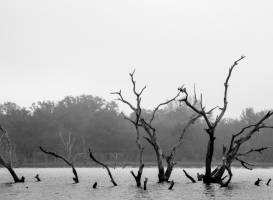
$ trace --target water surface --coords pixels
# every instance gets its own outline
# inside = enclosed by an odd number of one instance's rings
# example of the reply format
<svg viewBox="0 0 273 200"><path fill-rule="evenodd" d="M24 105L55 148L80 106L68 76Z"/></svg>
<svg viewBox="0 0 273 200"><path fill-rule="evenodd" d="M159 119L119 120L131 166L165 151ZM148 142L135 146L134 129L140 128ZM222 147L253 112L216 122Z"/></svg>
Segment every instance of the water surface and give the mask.
<svg viewBox="0 0 273 200"><path fill-rule="evenodd" d="M114 177L119 186L113 187L105 170L101 168L77 168L79 176L80 184L74 184L72 179L73 175L70 168L22 168L15 171L20 175L26 176L26 183L10 184L11 178L6 169L0 169L0 200L48 200L87 200L91 199L100 200L122 200L120 199L133 200L143 199L146 200L157 200L188 199L192 200L207 199L234 199L265 200L273 199L273 185L268 187L265 184L269 178L273 178L273 169L255 169L251 171L238 168L233 170L234 176L229 188L221 188L217 185L206 186L200 182L193 184L184 176L181 168L176 168L173 173L171 179L176 182L172 191L168 190L169 184L157 184L157 172L156 168L145 168L143 177L148 177L148 190L145 191L136 187L132 176L130 170L138 171L136 168L121 168L111 169ZM203 172L205 169L197 168L190 168L186 171L195 177L197 172ZM262 185L258 187L253 184L258 177L263 179ZM34 176L39 172L42 182L35 182ZM94 190L92 186L96 180L98 183L98 188Z"/></svg>

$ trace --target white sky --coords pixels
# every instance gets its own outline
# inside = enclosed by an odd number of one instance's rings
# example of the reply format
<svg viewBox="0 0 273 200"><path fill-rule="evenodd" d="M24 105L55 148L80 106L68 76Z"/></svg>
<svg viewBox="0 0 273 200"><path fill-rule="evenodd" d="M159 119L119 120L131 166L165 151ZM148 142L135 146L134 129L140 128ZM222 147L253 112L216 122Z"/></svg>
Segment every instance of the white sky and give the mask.
<svg viewBox="0 0 273 200"><path fill-rule="evenodd" d="M110 101L115 98L108 93L121 89L131 99L131 87L128 73L136 68L136 78L140 86L147 84L148 88L143 98L144 107L152 108L159 103L175 95L177 87L183 84L192 89L194 82L198 91L203 93L204 102L207 107L222 104L223 88L223 83L228 70L233 61L243 54L247 56L238 67L232 77L229 95L229 105L227 116L238 117L243 109L250 106L257 110L273 108L272 54L273 50L273 1L243 0L193 0L189 1L177 0L46 0L0 0L0 71L1 75L0 88L0 102L12 101L22 106L30 106L32 102L40 100L59 100L68 95L90 94L100 96Z"/></svg>

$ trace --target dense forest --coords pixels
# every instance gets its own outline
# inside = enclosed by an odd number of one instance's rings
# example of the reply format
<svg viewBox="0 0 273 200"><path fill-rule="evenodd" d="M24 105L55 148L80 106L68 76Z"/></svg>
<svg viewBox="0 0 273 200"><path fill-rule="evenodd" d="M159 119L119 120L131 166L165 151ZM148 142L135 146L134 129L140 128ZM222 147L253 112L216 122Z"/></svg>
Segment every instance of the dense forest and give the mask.
<svg viewBox="0 0 273 200"><path fill-rule="evenodd" d="M48 101L33 103L30 108L23 108L11 102L4 103L0 105L0 122L7 131L15 147L15 152L13 160L15 166L31 166L54 163L54 159L47 157L39 150L39 146L43 146L51 150L61 154L65 154L63 146L64 141L70 140L71 148L71 155L76 165L87 165L84 158L89 147L92 147L98 158L107 162L113 162L118 161L118 164L131 164L138 161L138 151L135 142L135 129L124 117L121 113L118 106L115 102L109 102L99 97L88 95L75 96L77 97L68 96L58 102ZM157 112L153 123L157 131L159 141L161 141L162 149L167 151L176 141L192 113L188 107L175 102L164 107ZM205 126L203 119L198 119L198 121L187 131L182 143L176 154L176 161L183 163L195 163L204 160L206 150L207 138L204 130ZM251 108L247 108L242 113L239 119L223 119L216 131L217 137L215 145L215 150L214 161L217 162L221 160L222 154L222 147L228 143L233 133L237 131L241 128L258 121L267 111L256 112ZM260 132L242 146L242 150L263 146L271 146L273 143L272 130L268 129ZM257 153L248 156L248 161L252 162L267 163L273 162L273 149L265 150L262 157ZM156 162L153 149L147 142L143 141L145 162L152 164ZM152 110L142 110L143 117L151 115ZM268 124L273 124L271 118Z"/></svg>

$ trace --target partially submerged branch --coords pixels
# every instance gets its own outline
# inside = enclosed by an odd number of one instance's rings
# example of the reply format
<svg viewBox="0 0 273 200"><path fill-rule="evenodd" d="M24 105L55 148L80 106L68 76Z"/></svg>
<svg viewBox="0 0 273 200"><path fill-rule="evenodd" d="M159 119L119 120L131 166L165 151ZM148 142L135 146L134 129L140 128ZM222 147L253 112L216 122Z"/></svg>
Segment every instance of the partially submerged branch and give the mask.
<svg viewBox="0 0 273 200"><path fill-rule="evenodd" d="M174 181L172 180L170 183L170 185L168 189L171 190L172 190L174 185Z"/></svg>
<svg viewBox="0 0 273 200"><path fill-rule="evenodd" d="M185 175L192 183L196 183L195 179L191 176L183 169L183 171Z"/></svg>
<svg viewBox="0 0 273 200"><path fill-rule="evenodd" d="M92 160L103 167L106 168L107 171L113 185L116 186L117 186L117 184L114 179L108 166L105 164L99 161L94 157L93 153L89 147L89 155Z"/></svg>
<svg viewBox="0 0 273 200"><path fill-rule="evenodd" d="M79 183L79 181L77 173L75 168L72 162L68 161L67 159L62 156L57 154L58 153L48 151L43 148L40 145L39 149L40 147L40 150L46 154L53 156L62 160L68 165L72 168L72 171L74 175L73 179L75 183Z"/></svg>
<svg viewBox="0 0 273 200"><path fill-rule="evenodd" d="M0 125L0 130L2 133L2 135L0 137L0 146L2 151L0 157L0 165L4 166L10 173L13 178L14 182L16 183L25 181L25 177L23 175L20 179L17 175L14 170L12 166L12 163L13 155L15 151L15 145L13 144L12 143L9 137L8 133L4 128L4 127Z"/></svg>

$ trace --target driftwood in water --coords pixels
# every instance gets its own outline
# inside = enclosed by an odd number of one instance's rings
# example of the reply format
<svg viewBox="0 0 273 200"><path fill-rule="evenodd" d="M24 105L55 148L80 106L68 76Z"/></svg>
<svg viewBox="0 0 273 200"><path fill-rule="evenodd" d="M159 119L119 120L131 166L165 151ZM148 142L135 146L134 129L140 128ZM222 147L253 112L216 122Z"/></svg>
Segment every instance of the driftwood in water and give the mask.
<svg viewBox="0 0 273 200"><path fill-rule="evenodd" d="M97 160L94 156L90 148L89 150L89 155L92 160L98 164L104 167L104 169L105 167L107 171L112 183L113 183L114 186L117 186L117 184L114 179L108 166L105 164Z"/></svg>
<svg viewBox="0 0 273 200"><path fill-rule="evenodd" d="M260 182L263 180L258 178L254 183L254 185L259 186L260 186Z"/></svg>
<svg viewBox="0 0 273 200"><path fill-rule="evenodd" d="M38 173L35 177L38 183L39 182L41 181L41 180L39 176L39 175Z"/></svg>
<svg viewBox="0 0 273 200"><path fill-rule="evenodd" d="M266 184L268 187L271 181L271 178L269 178L268 182Z"/></svg>
<svg viewBox="0 0 273 200"><path fill-rule="evenodd" d="M170 183L170 185L168 189L171 190L172 190L172 189L174 185L174 181L172 180Z"/></svg>
<svg viewBox="0 0 273 200"><path fill-rule="evenodd" d="M96 189L97 187L97 182L95 182L92 187L94 188L92 189Z"/></svg>
<svg viewBox="0 0 273 200"><path fill-rule="evenodd" d="M147 185L148 179L149 178L145 177L144 184L144 188L142 189L147 190Z"/></svg>
<svg viewBox="0 0 273 200"><path fill-rule="evenodd" d="M72 169L72 171L75 177L73 177L73 179L75 183L79 183L79 181L77 173L75 168L74 167L73 163L68 161L67 159L62 156L59 155L54 152L51 152L44 149L40 146L40 148L39 146L40 150L46 154L53 156L62 160L69 165Z"/></svg>
<svg viewBox="0 0 273 200"><path fill-rule="evenodd" d="M7 132L0 124L0 130L2 133L2 135L0 137L0 146L2 151L0 157L0 165L4 166L10 173L15 183L23 182L25 181L25 177L23 175L20 179L17 175L13 169L12 164L12 158L14 153L15 145L11 142ZM5 156L6 158L6 159L4 158Z"/></svg>
<svg viewBox="0 0 273 200"><path fill-rule="evenodd" d="M183 171L185 175L192 183L196 183L195 179L191 176L183 169Z"/></svg>

